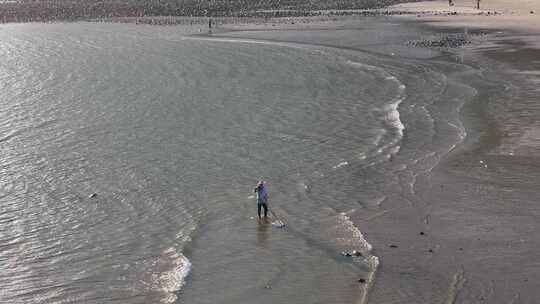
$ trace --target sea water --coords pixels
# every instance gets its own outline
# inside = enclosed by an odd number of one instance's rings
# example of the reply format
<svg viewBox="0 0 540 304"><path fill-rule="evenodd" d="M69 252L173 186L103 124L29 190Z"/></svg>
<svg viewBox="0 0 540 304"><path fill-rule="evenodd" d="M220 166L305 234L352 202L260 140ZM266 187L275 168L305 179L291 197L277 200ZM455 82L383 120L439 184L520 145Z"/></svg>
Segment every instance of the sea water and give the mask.
<svg viewBox="0 0 540 304"><path fill-rule="evenodd" d="M2 148L0 214L0 303L365 303L380 262L368 239L349 217L356 212L371 212L376 217L389 196L400 196L403 206L410 205L417 173L431 169L465 134L458 118L459 107L475 92L465 84L453 82L435 66L413 60L399 61L387 56L328 46L235 37L187 36L175 27L77 23L7 25L0 28L0 144ZM253 188L260 179L266 181L270 196L269 207L287 225L281 229L257 218ZM447 104L436 104L451 86L455 96L446 96ZM347 257L340 252L360 251L361 256Z"/></svg>

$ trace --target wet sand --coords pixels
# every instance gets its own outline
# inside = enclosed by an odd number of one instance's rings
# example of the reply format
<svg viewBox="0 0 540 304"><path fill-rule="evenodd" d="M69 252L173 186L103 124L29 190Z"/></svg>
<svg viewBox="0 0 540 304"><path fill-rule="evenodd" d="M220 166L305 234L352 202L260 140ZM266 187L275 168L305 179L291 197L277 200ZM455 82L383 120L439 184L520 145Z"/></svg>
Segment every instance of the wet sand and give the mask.
<svg viewBox="0 0 540 304"><path fill-rule="evenodd" d="M329 36L307 37L297 33L285 33L281 30L302 29L300 24L248 25L234 27L235 33L224 33L230 36L325 44L400 57L440 60L468 65L480 71L485 79L477 79L471 74L468 79L478 91L475 99L462 107L461 116L467 135L464 141L443 158L437 166L418 175L412 192L401 198L391 198L383 201L378 212L356 211L351 217L372 245L381 262L368 298L368 303L536 303L540 293L536 287L540 278L540 240L536 237L540 231L538 220L540 213L538 182L540 175L538 160L540 149L540 130L534 119L540 112L536 104L540 71L539 31L534 22L528 24L529 16L514 16L510 24L503 18L484 22L483 16L467 16L463 12L461 17L447 16L385 18L386 26L397 23L406 26L407 30L399 29L399 36L393 37L391 31L385 31L377 38L365 36L340 37L338 43ZM482 37L481 41L453 50L404 47L406 40L458 32L476 34ZM331 29L368 28L370 23L352 19L326 27ZM403 208L403 200L409 200L412 204ZM524 20L519 26L509 26L517 21ZM274 33L268 33L267 28L272 27ZM318 28L324 28L326 24L319 24Z"/></svg>
<svg viewBox="0 0 540 304"><path fill-rule="evenodd" d="M461 113L468 135L465 142L443 159L440 164L427 174L420 176L416 184L417 201L410 208L376 218L366 223L359 217L360 225L372 238L383 265L378 274L378 280L370 296L374 303L536 303L540 295L536 287L540 277L540 255L537 250L540 242L536 236L540 231L538 220L540 213L538 182L539 177L537 127L531 116L538 115L537 90L540 53L538 46L540 30L528 15L520 17L516 14L511 17L491 17L488 22L485 16L433 16L422 22L430 28L443 33L461 31L480 32L487 35L483 43L454 52L464 63L480 68L491 82L475 84L479 90L476 100L464 106ZM416 24L424 18L405 17ZM398 249L388 248L390 243L400 244Z"/></svg>

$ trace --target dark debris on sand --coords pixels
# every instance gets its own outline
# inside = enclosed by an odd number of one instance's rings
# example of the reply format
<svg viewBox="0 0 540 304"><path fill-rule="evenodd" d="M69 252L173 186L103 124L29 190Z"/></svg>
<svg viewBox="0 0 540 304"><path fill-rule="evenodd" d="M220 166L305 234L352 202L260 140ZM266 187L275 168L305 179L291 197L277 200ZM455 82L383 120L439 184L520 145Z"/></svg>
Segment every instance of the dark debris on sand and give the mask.
<svg viewBox="0 0 540 304"><path fill-rule="evenodd" d="M409 41L405 44L415 47L436 48L456 48L464 46L470 44L472 41L470 35L462 34L444 34L439 37L435 38L426 38L418 40Z"/></svg>

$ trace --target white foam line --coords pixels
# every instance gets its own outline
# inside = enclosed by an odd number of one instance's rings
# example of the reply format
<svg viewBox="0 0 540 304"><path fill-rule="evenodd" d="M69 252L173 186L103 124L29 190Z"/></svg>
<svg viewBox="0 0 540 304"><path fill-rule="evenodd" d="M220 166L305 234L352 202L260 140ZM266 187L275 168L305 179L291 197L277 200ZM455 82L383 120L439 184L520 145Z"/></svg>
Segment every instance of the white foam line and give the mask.
<svg viewBox="0 0 540 304"><path fill-rule="evenodd" d="M165 304L174 303L177 299L175 293L179 291L185 283L185 279L189 274L191 270L192 264L183 254L179 253L172 247L163 252L164 255L171 259L173 267L169 270L159 274L154 280L153 285L156 286L156 289L165 293L164 297L162 298L160 302Z"/></svg>
<svg viewBox="0 0 540 304"><path fill-rule="evenodd" d="M360 287L362 291L362 295L357 303L360 304L366 304L368 300L369 292L373 284L376 272L380 263L378 257L371 254L372 246L371 244L367 242L360 230L354 224L346 213L340 213L339 216L343 225L350 227L352 231L352 236L351 240L356 240L359 242L355 247L361 251L365 257L364 261L369 267L369 271L366 280L365 284ZM361 248L356 247L357 245L361 246Z"/></svg>
<svg viewBox="0 0 540 304"><path fill-rule="evenodd" d="M366 283L361 287L362 291L362 297L359 299L358 304L366 304L368 301L369 292L373 284L375 277L376 272L380 263L378 257L373 255L371 255L366 259L370 267L370 270L366 279Z"/></svg>

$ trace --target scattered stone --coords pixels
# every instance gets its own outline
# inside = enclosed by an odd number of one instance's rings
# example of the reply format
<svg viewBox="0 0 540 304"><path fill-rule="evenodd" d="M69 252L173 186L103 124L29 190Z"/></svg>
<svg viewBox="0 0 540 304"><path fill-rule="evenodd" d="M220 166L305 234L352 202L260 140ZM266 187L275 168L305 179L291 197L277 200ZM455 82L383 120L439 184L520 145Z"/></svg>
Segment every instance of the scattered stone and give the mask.
<svg viewBox="0 0 540 304"><path fill-rule="evenodd" d="M358 280L358 282L363 283L367 282L366 281L366 280L362 278Z"/></svg>
<svg viewBox="0 0 540 304"><path fill-rule="evenodd" d="M398 246L393 244L389 245L390 248L398 248Z"/></svg>
<svg viewBox="0 0 540 304"><path fill-rule="evenodd" d="M425 233L424 232L420 232L420 235L425 235Z"/></svg>
<svg viewBox="0 0 540 304"><path fill-rule="evenodd" d="M341 252L342 257L343 256L350 257L353 255L351 253L347 252Z"/></svg>
<svg viewBox="0 0 540 304"><path fill-rule="evenodd" d="M98 196L97 193L93 193L88 197L91 198L96 198Z"/></svg>

